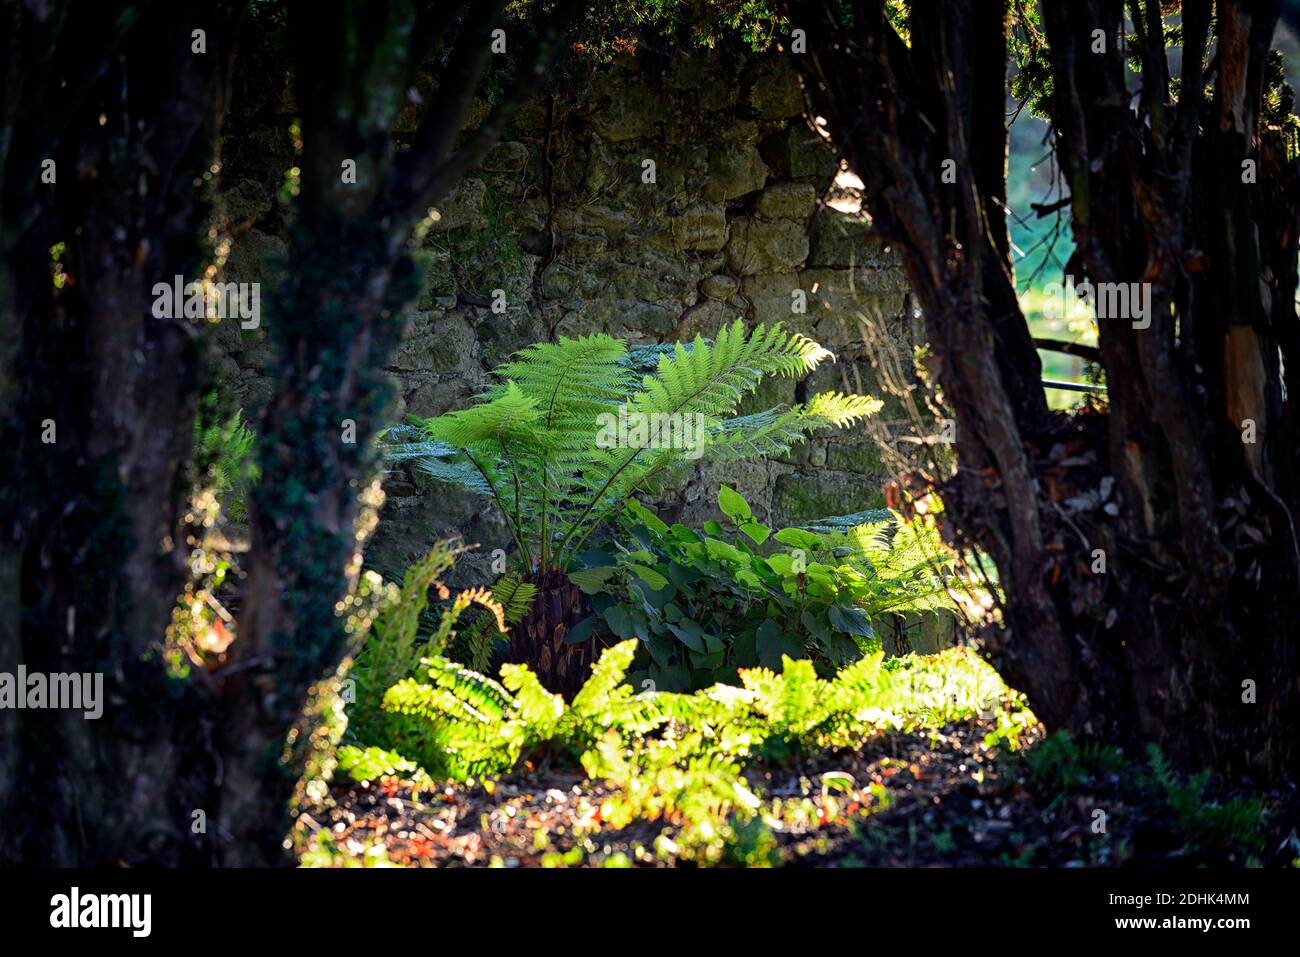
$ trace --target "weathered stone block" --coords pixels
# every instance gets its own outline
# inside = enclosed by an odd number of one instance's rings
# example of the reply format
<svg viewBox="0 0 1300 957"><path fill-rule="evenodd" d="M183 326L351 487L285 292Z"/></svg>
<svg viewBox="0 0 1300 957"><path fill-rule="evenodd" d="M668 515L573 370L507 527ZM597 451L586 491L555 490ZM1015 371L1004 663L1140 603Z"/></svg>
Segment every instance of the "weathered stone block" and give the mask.
<svg viewBox="0 0 1300 957"><path fill-rule="evenodd" d="M435 207L438 215L430 228L432 232L443 232L469 225L481 225L483 200L486 194L486 185L482 180L470 178L462 181L444 200Z"/></svg>
<svg viewBox="0 0 1300 957"><path fill-rule="evenodd" d="M798 77L785 58L779 59L772 58L761 62L749 94L749 104L758 117L772 119L780 119L800 115L805 107Z"/></svg>
<svg viewBox="0 0 1300 957"><path fill-rule="evenodd" d="M773 324L779 321L793 328L808 328L807 316L794 313L791 308L794 302L793 291L802 288L803 280L799 274L789 272L776 274L768 273L745 277L741 287L741 295L748 303L751 319L756 323Z"/></svg>
<svg viewBox="0 0 1300 957"><path fill-rule="evenodd" d="M674 336L680 341L692 340L697 334L708 339L714 338L720 329L743 317L740 311L723 302L707 299L686 311L677 325Z"/></svg>
<svg viewBox="0 0 1300 957"><path fill-rule="evenodd" d="M805 523L819 518L852 513L870 508L884 507L883 494L878 480L848 473L823 470L816 472L787 473L777 478L773 494L773 510L780 523L789 525Z"/></svg>
<svg viewBox="0 0 1300 957"><path fill-rule="evenodd" d="M865 217L846 215L828 207L820 207L816 212L810 229L811 245L809 265L819 267L859 267L898 268L898 260L893 254L885 252L881 238Z"/></svg>
<svg viewBox="0 0 1300 957"><path fill-rule="evenodd" d="M699 291L710 300L728 301L739 289L739 280L732 276L724 273L715 273L704 276L699 283Z"/></svg>
<svg viewBox="0 0 1300 957"><path fill-rule="evenodd" d="M808 254L809 247L807 234L800 224L786 220L764 220L740 216L731 222L730 236L726 248L728 264L733 271L745 276L771 272L787 272L802 265Z"/></svg>
<svg viewBox="0 0 1300 957"><path fill-rule="evenodd" d="M500 142L490 150L478 167L484 171L497 172L519 172L526 168L529 158L529 151L527 145L521 142Z"/></svg>
<svg viewBox="0 0 1300 957"><path fill-rule="evenodd" d="M709 153L708 178L704 191L705 198L714 202L723 202L741 197L761 189L767 180L768 169L755 145L749 144L720 143Z"/></svg>
<svg viewBox="0 0 1300 957"><path fill-rule="evenodd" d="M824 140L808 129L805 123L796 121L787 127L763 138L760 149L763 156L776 174L787 179L809 179L820 184L829 183L834 174L836 165L834 153Z"/></svg>
<svg viewBox="0 0 1300 957"><path fill-rule="evenodd" d="M476 340L474 329L462 314L415 313L409 320L403 339L390 362L389 368L399 372L470 373L477 367Z"/></svg>
<svg viewBox="0 0 1300 957"><path fill-rule="evenodd" d="M696 203L688 207L678 215L669 217L671 234L682 249L694 252L715 252L723 249L728 237L728 224L725 209L718 203Z"/></svg>
<svg viewBox="0 0 1300 957"><path fill-rule="evenodd" d="M610 83L602 85L598 91L586 120L592 130L606 142L617 143L648 137L657 129L665 114L661 97L639 80L623 81L615 75Z"/></svg>
<svg viewBox="0 0 1300 957"><path fill-rule="evenodd" d="M805 223L813 213L816 206L817 196L816 188L810 183L798 182L781 182L769 185L759 196L755 206L757 214L768 219L787 219Z"/></svg>

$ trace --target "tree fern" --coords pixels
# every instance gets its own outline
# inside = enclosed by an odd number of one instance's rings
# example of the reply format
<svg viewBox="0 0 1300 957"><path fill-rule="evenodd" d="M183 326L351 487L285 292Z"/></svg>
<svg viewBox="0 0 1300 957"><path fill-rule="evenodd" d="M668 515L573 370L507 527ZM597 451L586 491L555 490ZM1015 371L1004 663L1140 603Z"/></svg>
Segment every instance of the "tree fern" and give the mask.
<svg viewBox="0 0 1300 957"><path fill-rule="evenodd" d="M876 412L880 402L868 397L824 393L803 404L736 416L741 400L769 376L801 377L832 355L817 343L776 326L760 326L747 336L740 320L720 331L715 341L629 349L623 341L601 334L529 346L496 370L497 381L472 406L429 419L411 418L412 426L390 430L385 451L391 462L407 461L430 476L492 498L509 524L526 574L547 567L568 568L593 530L618 513L630 496L658 487L694 456L729 459L782 453L817 429L846 426ZM697 449L652 439L602 439L620 412L637 422L671 422L680 426L679 436L698 428Z"/></svg>

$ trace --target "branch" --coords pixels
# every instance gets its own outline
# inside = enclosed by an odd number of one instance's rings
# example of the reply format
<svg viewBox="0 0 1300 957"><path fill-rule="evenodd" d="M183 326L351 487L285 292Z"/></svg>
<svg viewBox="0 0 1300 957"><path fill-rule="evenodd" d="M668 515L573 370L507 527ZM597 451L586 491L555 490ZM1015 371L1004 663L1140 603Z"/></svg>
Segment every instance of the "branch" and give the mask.
<svg viewBox="0 0 1300 957"><path fill-rule="evenodd" d="M472 96L485 69L489 45L477 41L500 16L503 0L487 3L475 5L473 18L462 31L461 40L440 83L440 94L450 95L450 104L425 118L410 148L395 159L393 184L381 204L381 214L403 210L423 210L449 192L496 145L518 107L537 91L534 80L542 78L554 58L582 5L574 0L564 0L520 58L521 73L479 128L454 152L451 146L460 131Z"/></svg>

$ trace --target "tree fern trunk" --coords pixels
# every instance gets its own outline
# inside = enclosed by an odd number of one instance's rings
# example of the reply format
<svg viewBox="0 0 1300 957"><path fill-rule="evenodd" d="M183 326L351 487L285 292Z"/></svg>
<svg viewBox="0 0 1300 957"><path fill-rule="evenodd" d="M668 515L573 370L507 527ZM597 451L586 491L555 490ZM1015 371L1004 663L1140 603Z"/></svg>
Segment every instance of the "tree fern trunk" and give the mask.
<svg viewBox="0 0 1300 957"><path fill-rule="evenodd" d="M530 612L510 632L508 656L511 662L527 664L549 690L570 699L580 690L587 677L597 652L595 638L571 645L564 641L572 629L592 613L585 595L561 570L548 569L533 573L525 579L538 589Z"/></svg>

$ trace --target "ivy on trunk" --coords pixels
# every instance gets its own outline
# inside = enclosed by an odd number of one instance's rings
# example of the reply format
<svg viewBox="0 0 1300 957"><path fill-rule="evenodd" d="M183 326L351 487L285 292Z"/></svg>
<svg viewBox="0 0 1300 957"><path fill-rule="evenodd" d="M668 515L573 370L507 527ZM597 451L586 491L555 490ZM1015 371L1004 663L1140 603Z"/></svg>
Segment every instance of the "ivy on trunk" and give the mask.
<svg viewBox="0 0 1300 957"><path fill-rule="evenodd" d="M441 5L341 1L258 5L216 1L187 4L6 4L0 151L0 250L3 254L3 429L16 469L1 498L0 669L105 673L105 715L86 722L78 712L0 711L0 860L63 864L246 864L284 862L285 809L307 735L291 736L313 685L336 670L345 648L335 606L348 590L358 493L371 479L370 443L389 396L384 373L419 281L410 246L414 227L498 139L509 117L554 54L577 5L560 4L544 27L508 30L512 73L489 116L473 131L463 130L506 2ZM274 394L260 423L263 474L251 507L252 541L236 638L224 668L169 678L160 647L189 554L180 525L192 484L185 468L200 385L202 325L152 316L152 284L203 268L204 178L214 161L226 74L245 15L289 49L304 147L287 259L263 302L276 353ZM439 87L409 142L397 146L391 131L419 69L431 64ZM57 182L41 182L44 158L56 159ZM57 428L56 444L41 441L46 419ZM198 809L208 818L203 834L190 826ZM355 161L355 183L342 176L346 160Z"/></svg>

